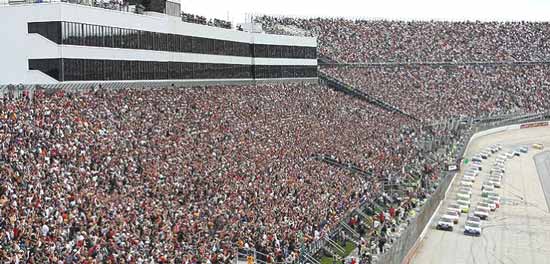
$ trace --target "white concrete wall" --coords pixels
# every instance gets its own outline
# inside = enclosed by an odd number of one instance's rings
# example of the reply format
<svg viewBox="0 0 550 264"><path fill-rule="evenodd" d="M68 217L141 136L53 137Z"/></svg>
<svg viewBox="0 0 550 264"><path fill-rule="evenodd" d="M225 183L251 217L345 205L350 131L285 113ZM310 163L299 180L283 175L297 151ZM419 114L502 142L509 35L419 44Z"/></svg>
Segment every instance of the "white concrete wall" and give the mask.
<svg viewBox="0 0 550 264"><path fill-rule="evenodd" d="M97 59L126 60L151 61L163 61L186 62L209 63L241 64L246 65L250 65L252 62L252 58L248 57L228 56L213 55L190 53L180 53L160 51L141 50L129 49L119 49L96 47L72 46L63 46L63 58L80 58Z"/></svg>
<svg viewBox="0 0 550 264"><path fill-rule="evenodd" d="M254 37L253 42L257 44L278 45L302 46L307 47L317 47L317 42L316 38L307 37L291 36L282 35L266 34L252 34Z"/></svg>
<svg viewBox="0 0 550 264"><path fill-rule="evenodd" d="M4 38L0 43L0 85L21 83L28 84L36 83L45 84L55 83L55 80L44 74L28 70L28 59L53 58L74 58L166 61L241 64L250 65L256 63L260 65L317 65L316 59L280 59L243 57L155 51L95 47L63 46L57 45L37 34L28 34L27 22L60 21L76 22L165 33L170 33L225 40L252 43L316 47L316 38L295 37L266 34L257 34L202 25L182 22L180 18L161 14L151 16L103 9L80 5L56 2L52 3L21 5L0 5L0 34Z"/></svg>

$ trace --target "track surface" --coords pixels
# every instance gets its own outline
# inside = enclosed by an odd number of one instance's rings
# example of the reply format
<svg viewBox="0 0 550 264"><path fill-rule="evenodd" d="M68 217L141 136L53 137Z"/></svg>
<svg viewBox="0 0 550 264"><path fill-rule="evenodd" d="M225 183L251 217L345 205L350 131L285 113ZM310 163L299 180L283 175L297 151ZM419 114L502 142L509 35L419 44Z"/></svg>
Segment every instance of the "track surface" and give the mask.
<svg viewBox="0 0 550 264"><path fill-rule="evenodd" d="M547 209L550 214L550 151L545 151L535 155L534 158L537 170L542 187L544 192L547 205Z"/></svg>
<svg viewBox="0 0 550 264"><path fill-rule="evenodd" d="M428 230L410 263L431 263L435 264L448 263L519 263L550 263L550 215L546 199L550 197L550 152L544 152L531 148L532 143L543 143L548 151L550 147L550 128L532 128L521 130L507 131L478 138L471 142L466 154L467 159L492 144L501 143L504 149L482 163L484 171L477 177L474 184L471 202L473 208L481 198L481 183L488 177L486 173L492 166L496 157L501 153L525 145L529 145L529 153L508 160L506 164L506 173L502 180L502 188L496 190L501 195L501 207L495 212L491 212L488 221L483 221L481 237L471 237L463 235L466 214L462 214L458 224L453 232L439 231L435 227L440 215L444 214L448 205L455 201L459 183L465 170L469 166L464 166L453 183L443 204L429 225ZM537 156L538 163L536 167L534 156ZM541 178L545 186L541 185Z"/></svg>

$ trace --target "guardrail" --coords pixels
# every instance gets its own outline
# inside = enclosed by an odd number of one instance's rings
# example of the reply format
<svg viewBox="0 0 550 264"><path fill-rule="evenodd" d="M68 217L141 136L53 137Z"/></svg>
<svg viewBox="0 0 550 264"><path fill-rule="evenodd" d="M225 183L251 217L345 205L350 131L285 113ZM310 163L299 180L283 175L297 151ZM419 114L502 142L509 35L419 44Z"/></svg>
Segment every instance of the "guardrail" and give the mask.
<svg viewBox="0 0 550 264"><path fill-rule="evenodd" d="M344 82L323 72L319 71L318 74L319 81L326 83L330 87L334 89L356 97L366 101L390 112L397 112L413 119L418 120L414 116L410 114L405 112L397 107L371 95Z"/></svg>

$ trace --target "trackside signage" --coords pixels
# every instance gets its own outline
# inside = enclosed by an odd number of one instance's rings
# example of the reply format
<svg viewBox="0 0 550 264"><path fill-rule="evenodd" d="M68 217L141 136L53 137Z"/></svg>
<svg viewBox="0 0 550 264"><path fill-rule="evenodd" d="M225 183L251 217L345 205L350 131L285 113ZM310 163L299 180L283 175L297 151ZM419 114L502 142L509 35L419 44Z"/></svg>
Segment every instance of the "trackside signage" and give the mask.
<svg viewBox="0 0 550 264"><path fill-rule="evenodd" d="M548 126L549 122L537 122L535 123L529 123L520 125L520 129L524 129L537 127L541 127Z"/></svg>

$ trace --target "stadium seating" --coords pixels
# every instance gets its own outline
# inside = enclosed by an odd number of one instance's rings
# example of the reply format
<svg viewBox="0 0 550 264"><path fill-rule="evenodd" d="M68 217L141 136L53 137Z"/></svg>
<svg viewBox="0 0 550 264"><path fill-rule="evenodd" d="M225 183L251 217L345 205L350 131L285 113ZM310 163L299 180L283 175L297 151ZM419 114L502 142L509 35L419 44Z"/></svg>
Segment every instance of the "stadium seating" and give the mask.
<svg viewBox="0 0 550 264"><path fill-rule="evenodd" d="M255 20L263 25L264 31L285 34L278 25L286 25L307 30L310 34L319 38L319 53L340 62L357 62L380 63L403 62L457 62L502 61L550 61L550 46L548 36L550 36L550 24L546 22L457 22L435 21L412 21L358 20L331 18L315 18L309 19L263 16L258 16Z"/></svg>
<svg viewBox="0 0 550 264"><path fill-rule="evenodd" d="M401 173L402 167L417 160L413 134L401 132L401 126L417 127L406 118L390 113L317 84L267 84L254 86L217 86L208 88L123 90L100 90L76 94L59 92L49 95L38 89L32 96L4 97L0 115L1 169L0 188L0 240L3 246L0 255L10 260L25 259L37 263L68 261L80 262L91 259L101 262L123 259L130 261L193 263L199 261L226 262L232 259L235 248L254 248L277 260L296 260L301 247L326 234L361 200L376 198L379 191L368 179L315 159L315 155L328 155L341 162L350 162L362 168L370 168L380 180L386 175L411 177Z"/></svg>
<svg viewBox="0 0 550 264"><path fill-rule="evenodd" d="M449 66L396 66L359 68L355 67L336 67L323 69L326 73L340 80L390 104L424 121L443 120L447 118L461 116L473 116L490 113L500 113L517 111L532 112L539 112L549 109L543 98L547 98L550 94L550 80L547 73L550 69L550 65L538 64L536 65L471 65Z"/></svg>

